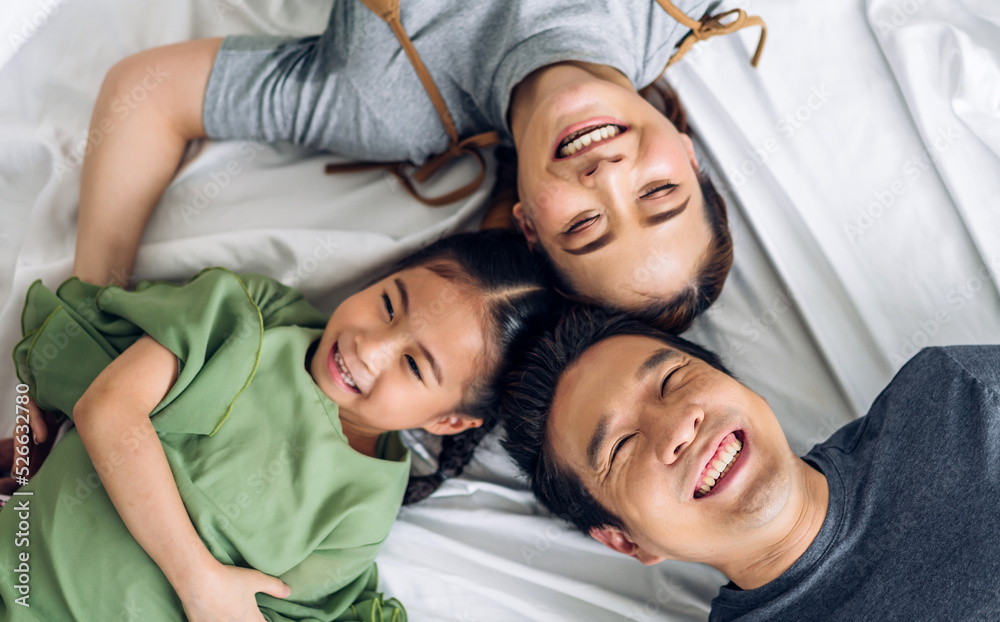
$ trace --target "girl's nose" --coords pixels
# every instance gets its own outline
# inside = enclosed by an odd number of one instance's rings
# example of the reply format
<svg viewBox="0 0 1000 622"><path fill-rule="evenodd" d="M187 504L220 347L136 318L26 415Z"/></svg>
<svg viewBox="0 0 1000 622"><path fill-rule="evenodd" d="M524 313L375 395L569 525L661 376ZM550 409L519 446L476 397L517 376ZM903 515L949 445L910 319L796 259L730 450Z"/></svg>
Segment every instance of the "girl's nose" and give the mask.
<svg viewBox="0 0 1000 622"><path fill-rule="evenodd" d="M367 373L375 377L384 370L394 361L398 358L399 352L402 346L402 340L395 334L387 332L367 333L359 333L355 338L358 357L366 368Z"/></svg>

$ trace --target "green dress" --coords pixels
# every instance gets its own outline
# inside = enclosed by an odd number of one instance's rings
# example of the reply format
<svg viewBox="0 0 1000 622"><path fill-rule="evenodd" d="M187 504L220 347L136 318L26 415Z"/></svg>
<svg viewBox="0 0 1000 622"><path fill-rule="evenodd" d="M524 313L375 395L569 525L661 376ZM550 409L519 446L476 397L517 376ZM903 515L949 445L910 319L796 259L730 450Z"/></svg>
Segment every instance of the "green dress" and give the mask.
<svg viewBox="0 0 1000 622"><path fill-rule="evenodd" d="M268 620L406 620L402 606L376 593L377 575L374 559L397 514L409 474L409 455L396 433L381 436L376 459L353 451L343 434L336 404L320 391L306 368L307 351L320 337L328 318L306 302L298 292L260 275L238 276L218 267L201 272L184 285L142 282L133 293L114 286L101 288L70 278L54 294L38 282L31 286L22 318L23 339L13 351L18 372L41 407L70 415L78 398L114 357L147 333L179 358L179 375L173 387L151 415L188 513L206 547L223 564L250 567L281 578L293 589L287 600L257 594L260 610ZM133 539L109 499L75 429L56 445L40 471L0 513L0 620L131 620L147 622L183 619L181 602L157 566ZM26 573L29 589L26 608L16 600L24 595L15 587ZM14 562L22 552L28 554L28 572L17 573ZM28 513L28 538L17 536ZM28 511L10 510L27 502Z"/></svg>

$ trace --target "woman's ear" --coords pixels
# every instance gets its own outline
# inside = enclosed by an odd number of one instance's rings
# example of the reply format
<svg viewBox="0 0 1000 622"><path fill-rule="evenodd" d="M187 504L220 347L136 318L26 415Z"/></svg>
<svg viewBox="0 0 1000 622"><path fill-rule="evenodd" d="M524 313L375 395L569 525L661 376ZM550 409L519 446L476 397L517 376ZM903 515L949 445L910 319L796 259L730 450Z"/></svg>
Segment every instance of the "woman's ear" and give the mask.
<svg viewBox="0 0 1000 622"><path fill-rule="evenodd" d="M423 429L435 435L452 435L460 433L472 428L476 428L483 425L483 419L460 413L452 413L450 414L441 416L432 423L424 425Z"/></svg>
<svg viewBox="0 0 1000 622"><path fill-rule="evenodd" d="M534 228L524 209L523 203L519 201L515 203L512 209L513 216L518 229L525 238L529 248L534 249L538 241L537 233Z"/></svg>
<svg viewBox="0 0 1000 622"><path fill-rule="evenodd" d="M685 133L681 133L680 136L688 155L691 165L696 172L700 172L699 166L693 145L693 143L689 135Z"/></svg>

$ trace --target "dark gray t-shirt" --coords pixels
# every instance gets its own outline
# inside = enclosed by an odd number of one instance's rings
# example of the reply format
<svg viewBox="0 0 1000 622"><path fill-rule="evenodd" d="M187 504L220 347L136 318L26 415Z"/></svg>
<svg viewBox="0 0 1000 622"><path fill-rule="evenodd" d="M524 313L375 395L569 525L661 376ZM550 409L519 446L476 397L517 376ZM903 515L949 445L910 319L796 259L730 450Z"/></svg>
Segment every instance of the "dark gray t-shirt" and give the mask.
<svg viewBox="0 0 1000 622"><path fill-rule="evenodd" d="M826 475L830 489L828 513L819 533L804 555L777 579L755 590L741 591L731 584L722 588L712 604L710 622L785 621L1000 620L1000 409L1000 346L927 348L913 358L878 397L867 416L848 424L803 458Z"/></svg>
<svg viewBox="0 0 1000 622"><path fill-rule="evenodd" d="M219 139L256 139L271 142L285 140L334 152L355 159L420 162L447 149L448 135L412 66L388 25L358 0L335 0L326 32L316 37L236 36L225 39L213 67L204 103L203 120L208 137ZM689 32L652 0L426 0L402 1L402 24L442 94L462 138L494 129L508 135L506 115L512 89L534 69L560 61L575 60L609 65L623 72L637 88L646 86L660 75L676 44ZM710 0L680 0L674 4L697 20L710 7Z"/></svg>

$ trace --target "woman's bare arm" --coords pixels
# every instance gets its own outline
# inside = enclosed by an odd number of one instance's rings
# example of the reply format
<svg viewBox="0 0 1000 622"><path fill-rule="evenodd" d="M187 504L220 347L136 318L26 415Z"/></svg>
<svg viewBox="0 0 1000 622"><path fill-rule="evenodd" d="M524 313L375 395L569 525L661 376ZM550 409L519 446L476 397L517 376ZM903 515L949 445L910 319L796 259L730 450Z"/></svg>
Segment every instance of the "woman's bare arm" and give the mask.
<svg viewBox="0 0 1000 622"><path fill-rule="evenodd" d="M203 103L211 70L222 38L193 41L146 50L122 60L108 72L98 97L90 124L89 151L83 162L78 232L73 275L100 286L112 283L127 286L144 229L154 208L175 172L188 142L205 134L202 118Z"/></svg>
<svg viewBox="0 0 1000 622"><path fill-rule="evenodd" d="M157 564L180 597L189 620L264 620L257 607L254 594L261 591L279 598L287 596L290 590L281 580L251 569L224 566L213 557L198 535L182 501L161 443L148 416L176 381L177 360L173 353L147 335L116 358L95 380L74 407L74 419L82 441L95 466L108 495L131 534Z"/></svg>

